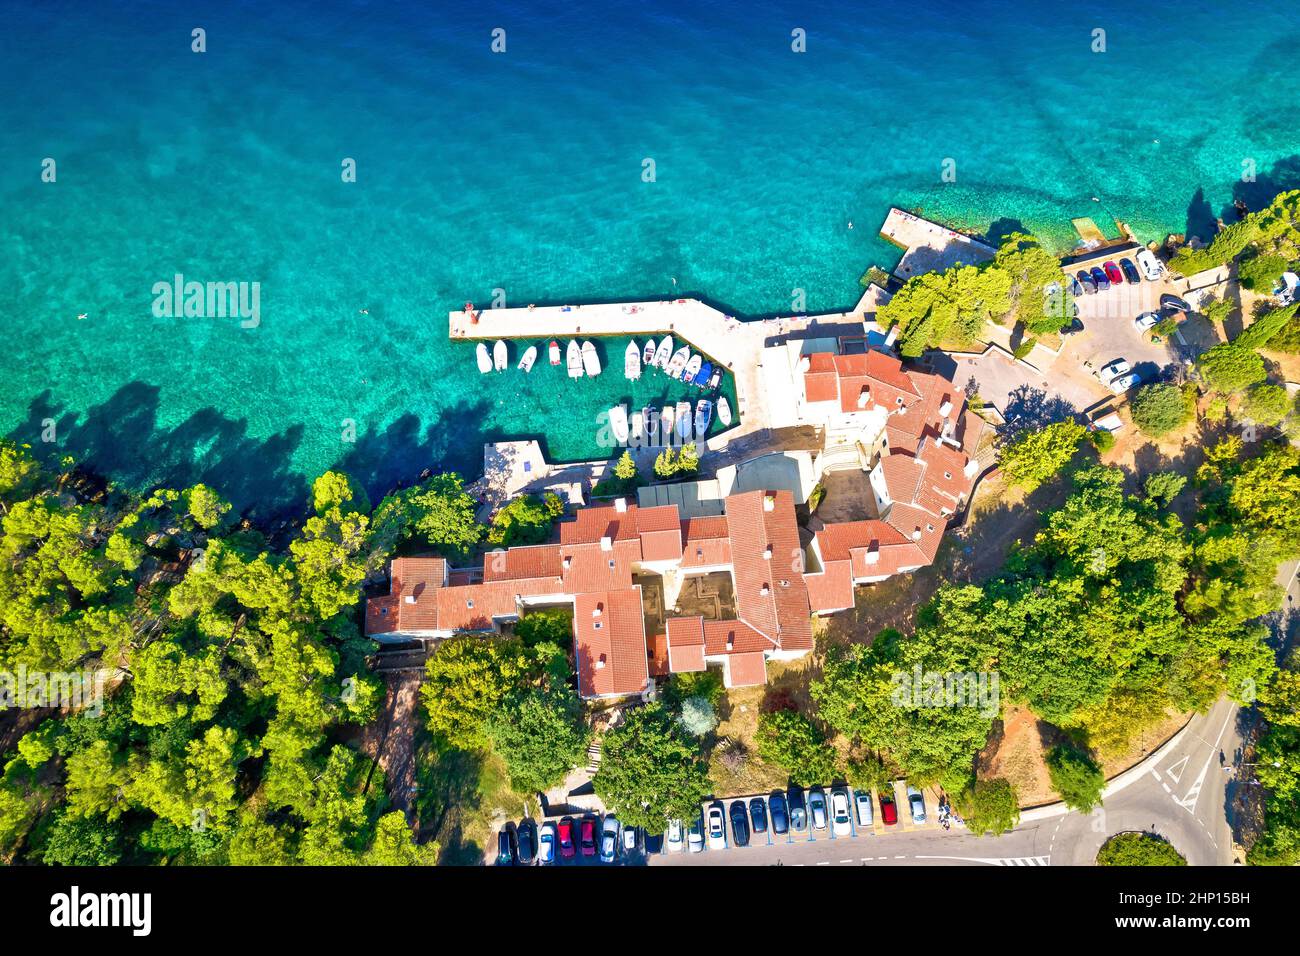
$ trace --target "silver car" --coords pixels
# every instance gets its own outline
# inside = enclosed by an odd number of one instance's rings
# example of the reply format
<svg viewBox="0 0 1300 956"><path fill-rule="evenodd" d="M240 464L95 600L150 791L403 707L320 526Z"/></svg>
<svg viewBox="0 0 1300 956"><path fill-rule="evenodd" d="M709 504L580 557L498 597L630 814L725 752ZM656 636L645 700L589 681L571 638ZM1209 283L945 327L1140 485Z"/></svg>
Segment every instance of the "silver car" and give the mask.
<svg viewBox="0 0 1300 956"><path fill-rule="evenodd" d="M827 811L825 793L819 788L812 788L808 794L808 804L811 821L813 828L824 831L827 827Z"/></svg>
<svg viewBox="0 0 1300 956"><path fill-rule="evenodd" d="M907 785L907 794L912 820L915 825L923 825L926 821L926 815L924 799L920 790L913 786Z"/></svg>
<svg viewBox="0 0 1300 956"><path fill-rule="evenodd" d="M858 827L871 827L873 823L873 813L872 800L869 793L861 792L857 792L855 796L855 807Z"/></svg>

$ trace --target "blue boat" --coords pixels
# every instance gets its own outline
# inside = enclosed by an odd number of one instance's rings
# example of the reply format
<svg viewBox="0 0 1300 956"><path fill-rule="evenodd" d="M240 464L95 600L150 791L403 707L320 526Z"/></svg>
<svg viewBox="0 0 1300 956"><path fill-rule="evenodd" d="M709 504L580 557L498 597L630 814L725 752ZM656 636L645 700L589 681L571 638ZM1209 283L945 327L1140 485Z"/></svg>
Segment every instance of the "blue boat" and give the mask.
<svg viewBox="0 0 1300 956"><path fill-rule="evenodd" d="M708 382L713 369L712 363L705 361L702 366L699 372L694 378L692 382L693 386L701 387L705 386Z"/></svg>

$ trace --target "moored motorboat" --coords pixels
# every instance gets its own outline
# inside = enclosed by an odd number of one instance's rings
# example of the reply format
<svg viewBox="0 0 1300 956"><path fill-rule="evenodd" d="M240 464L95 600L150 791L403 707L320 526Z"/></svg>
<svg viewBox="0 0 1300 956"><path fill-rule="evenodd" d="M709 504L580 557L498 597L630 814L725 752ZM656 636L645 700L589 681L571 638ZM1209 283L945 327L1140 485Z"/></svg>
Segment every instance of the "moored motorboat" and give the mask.
<svg viewBox="0 0 1300 956"><path fill-rule="evenodd" d="M693 379L692 384L698 387L704 387L708 382L713 370L712 362L704 361L699 371Z"/></svg>
<svg viewBox="0 0 1300 956"><path fill-rule="evenodd" d="M571 340L566 351L566 356L568 376L575 379L583 377L583 366L581 349L576 340Z"/></svg>
<svg viewBox="0 0 1300 956"><path fill-rule="evenodd" d="M732 415L729 403L725 396L719 396L717 403L717 411L718 419L724 427L730 426L732 419Z"/></svg>
<svg viewBox="0 0 1300 956"><path fill-rule="evenodd" d="M675 425L678 436L684 440L690 440L692 427L692 411L691 404L685 400L677 403L675 410Z"/></svg>
<svg viewBox="0 0 1300 956"><path fill-rule="evenodd" d="M675 412L674 407L671 404L663 406L660 416L660 428L661 444L666 445L671 444L675 419Z"/></svg>
<svg viewBox="0 0 1300 956"><path fill-rule="evenodd" d="M479 342L476 348L477 365L480 373L486 373L492 370L492 362L487 345L485 343Z"/></svg>
<svg viewBox="0 0 1300 956"><path fill-rule="evenodd" d="M656 347L656 342L652 339L648 339L642 355L642 363L644 367L648 367L653 366Z"/></svg>
<svg viewBox="0 0 1300 956"><path fill-rule="evenodd" d="M723 372L721 366L715 366L709 378L707 388L711 390L717 389L722 380Z"/></svg>
<svg viewBox="0 0 1300 956"><path fill-rule="evenodd" d="M549 343L548 349L549 361L552 366L557 366L561 364L561 350L557 341L553 340Z"/></svg>
<svg viewBox="0 0 1300 956"><path fill-rule="evenodd" d="M625 405L618 405L609 409L609 418L611 430L617 443L621 445L626 444L629 435L627 409Z"/></svg>
<svg viewBox="0 0 1300 956"><path fill-rule="evenodd" d="M506 344L503 340L497 340L493 349L494 368L498 371L504 371L508 364L508 348Z"/></svg>
<svg viewBox="0 0 1300 956"><path fill-rule="evenodd" d="M651 406L646 406L643 410L642 414L645 428L646 444L651 445L655 445L659 444L660 415L658 408Z"/></svg>
<svg viewBox="0 0 1300 956"><path fill-rule="evenodd" d="M596 376L600 374L601 368L599 358L594 345L589 339L582 344L581 351L583 368L588 376Z"/></svg>
<svg viewBox="0 0 1300 956"><path fill-rule="evenodd" d="M694 354L690 358L680 376L681 381L688 383L692 383L700 371L703 359L699 354Z"/></svg>
<svg viewBox="0 0 1300 956"><path fill-rule="evenodd" d="M526 373L530 372L537 358L538 350L536 346L530 346L524 353L518 365L518 369Z"/></svg>
<svg viewBox="0 0 1300 956"><path fill-rule="evenodd" d="M625 377L629 380L638 380L641 376L641 352L634 339L629 343L625 352Z"/></svg>
<svg viewBox="0 0 1300 956"><path fill-rule="evenodd" d="M653 365L662 370L667 368L673 353L673 337L669 334L662 341L657 348L653 358Z"/></svg>
<svg viewBox="0 0 1300 956"><path fill-rule="evenodd" d="M711 422L713 407L711 402L706 399L701 399L696 404L694 424L697 437L703 440L707 435Z"/></svg>
<svg viewBox="0 0 1300 956"><path fill-rule="evenodd" d="M667 375L671 378L679 378L690 356L689 347L683 346L675 353L666 368Z"/></svg>

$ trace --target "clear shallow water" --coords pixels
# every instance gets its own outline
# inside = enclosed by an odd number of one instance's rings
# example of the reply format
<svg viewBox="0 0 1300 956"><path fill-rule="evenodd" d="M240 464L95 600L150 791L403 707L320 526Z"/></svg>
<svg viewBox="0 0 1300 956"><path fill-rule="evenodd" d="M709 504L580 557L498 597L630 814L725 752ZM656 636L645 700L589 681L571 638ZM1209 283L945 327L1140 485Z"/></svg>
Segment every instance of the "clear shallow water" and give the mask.
<svg viewBox="0 0 1300 956"><path fill-rule="evenodd" d="M446 311L504 288L510 304L701 295L742 316L789 311L793 289L805 289L809 311L849 308L862 270L897 257L875 232L890 203L914 206L978 231L1018 222L1068 246L1071 216L1121 217L1147 238L1204 226L1242 191L1249 202L1300 182L1294 102L1299 34L1281 1L1225 11L1211 1L1143 5L1141 10L1082 11L1073 5L920 1L905 5L739 3L622 8L580 3L288 3L0 3L0 254L0 431L35 440L45 418L59 422L60 445L126 482L214 480L240 503L270 510L295 501L310 476L341 462L378 492L431 466L478 472L485 438L542 436L557 460L594 455L597 412L630 396L616 344L601 378L557 387L544 376L478 376L470 348L446 341ZM231 320L154 318L151 287L179 272L193 279L261 282L261 327L247 331ZM189 52L192 27L208 30L208 53ZM43 157L58 160L58 183L39 182ZM507 54L489 52L490 30L507 29ZM808 53L790 53L791 28L807 30ZM1260 182L1239 183L1244 158L1256 161ZM357 160L357 183L340 182L342 158ZM1090 52L1093 28L1107 29L1107 53ZM340 442L344 418L357 422L358 443ZM955 159L957 183L940 184L940 166ZM644 158L655 159L657 183L640 181Z"/></svg>

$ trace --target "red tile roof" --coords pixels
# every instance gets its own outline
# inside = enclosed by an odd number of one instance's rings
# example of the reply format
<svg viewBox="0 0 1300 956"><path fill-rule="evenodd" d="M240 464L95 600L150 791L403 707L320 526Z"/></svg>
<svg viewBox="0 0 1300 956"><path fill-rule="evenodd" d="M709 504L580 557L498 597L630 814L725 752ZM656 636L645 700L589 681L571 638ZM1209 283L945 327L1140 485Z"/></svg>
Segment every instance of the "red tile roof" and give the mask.
<svg viewBox="0 0 1300 956"><path fill-rule="evenodd" d="M677 617L668 619L666 625L669 653L670 669L674 672L692 672L704 670L706 666L704 658L705 641L702 617Z"/></svg>
<svg viewBox="0 0 1300 956"><path fill-rule="evenodd" d="M854 606L854 588L852 568L850 560L824 560L823 571L815 573L806 573L804 577L808 593L811 610L815 612L828 612L846 609Z"/></svg>
<svg viewBox="0 0 1300 956"><path fill-rule="evenodd" d="M725 664L726 670L726 685L730 687L760 686L766 683L766 674L765 659L763 653L742 653L727 656Z"/></svg>
<svg viewBox="0 0 1300 956"><path fill-rule="evenodd" d="M437 614L436 591L442 588L447 575L447 564L441 557L406 557L395 559L390 567L390 594L369 600L366 611L366 634L373 634L433 630L437 629Z"/></svg>
<svg viewBox="0 0 1300 956"><path fill-rule="evenodd" d="M729 496L725 501L732 556L738 617L766 637L774 649L797 650L812 649L812 639L809 603L803 577L803 552L794 513L792 494L788 491L753 491Z"/></svg>
<svg viewBox="0 0 1300 956"><path fill-rule="evenodd" d="M631 587L618 590L576 595L574 617L575 642L574 647L580 694L585 697L640 693L649 682L646 639L640 587Z"/></svg>

